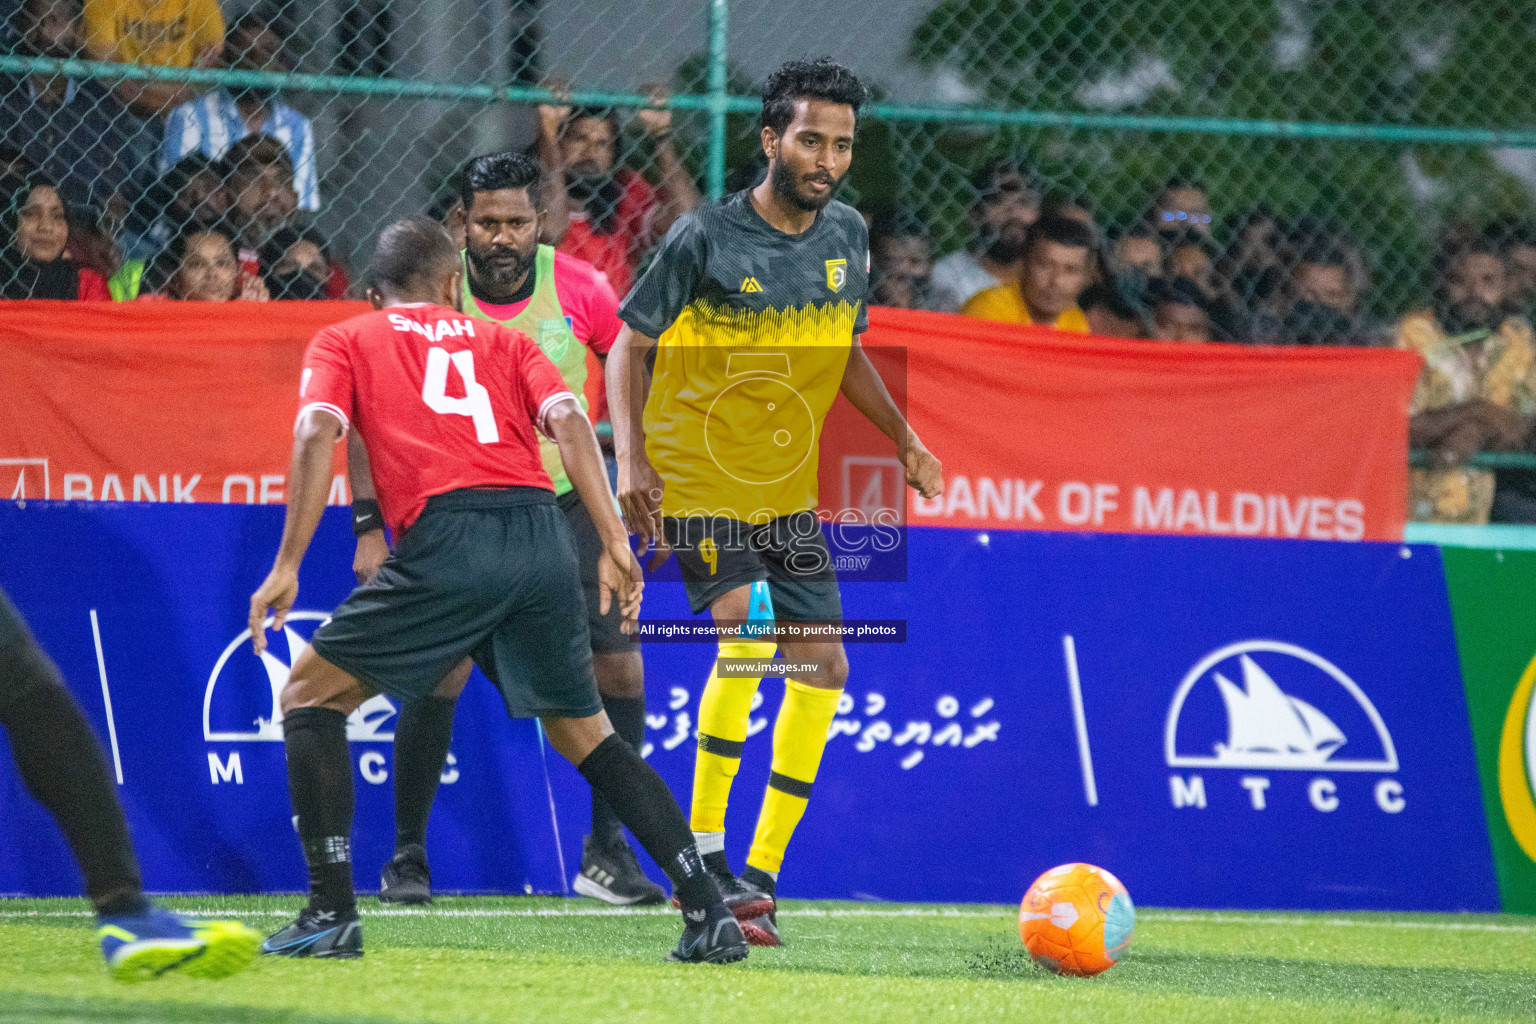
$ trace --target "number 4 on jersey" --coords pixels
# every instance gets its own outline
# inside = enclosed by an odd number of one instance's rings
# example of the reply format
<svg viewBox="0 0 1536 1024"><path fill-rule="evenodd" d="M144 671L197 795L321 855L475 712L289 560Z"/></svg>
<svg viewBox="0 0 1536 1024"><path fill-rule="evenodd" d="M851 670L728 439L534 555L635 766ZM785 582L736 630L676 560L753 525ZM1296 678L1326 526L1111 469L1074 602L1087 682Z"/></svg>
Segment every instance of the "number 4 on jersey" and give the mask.
<svg viewBox="0 0 1536 1024"><path fill-rule="evenodd" d="M488 390L475 379L473 351L465 350L449 354L444 348L432 347L428 352L422 394L423 399L430 409L439 414L468 416L474 424L478 442L484 444L498 443L499 435L495 415L491 406ZM450 361L457 369L464 385L465 398L451 398L446 394L447 374Z"/></svg>

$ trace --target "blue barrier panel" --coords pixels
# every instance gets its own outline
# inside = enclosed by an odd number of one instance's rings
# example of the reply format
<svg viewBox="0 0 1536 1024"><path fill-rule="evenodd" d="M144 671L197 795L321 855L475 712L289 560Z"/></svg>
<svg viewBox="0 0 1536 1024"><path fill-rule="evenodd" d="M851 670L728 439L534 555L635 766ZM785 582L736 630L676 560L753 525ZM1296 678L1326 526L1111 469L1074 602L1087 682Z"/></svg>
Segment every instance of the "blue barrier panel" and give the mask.
<svg viewBox="0 0 1536 1024"><path fill-rule="evenodd" d="M1182 906L1497 910L1497 895L1438 550L1392 545L917 529L909 531L909 583L845 586L848 618L905 619L906 644L850 644L852 675L808 812L791 848L781 883L788 896L1013 901L1041 869L1070 859L1098 862L1118 873L1141 903ZM152 889L201 891L294 890L304 883L271 708L291 654L350 587L351 540L343 509L328 512L307 565L292 631L263 662L242 636L248 594L265 573L281 527L281 508L33 504L0 508L0 581L27 615L109 746L103 689L110 691L124 796ZM575 867L590 805L585 783L523 722L508 722L490 686L477 677L466 691L429 840L436 885L445 890L562 892ZM684 800L690 788L696 707L714 650L697 642L646 645L649 757ZM61 843L5 765L0 765L0 891L50 893L79 891ZM359 800L354 849L360 885L370 886L391 845L389 705L376 702L352 720ZM740 864L766 776L779 683L764 682L728 820L728 849ZM662 583L647 590L646 618L687 617L680 586Z"/></svg>

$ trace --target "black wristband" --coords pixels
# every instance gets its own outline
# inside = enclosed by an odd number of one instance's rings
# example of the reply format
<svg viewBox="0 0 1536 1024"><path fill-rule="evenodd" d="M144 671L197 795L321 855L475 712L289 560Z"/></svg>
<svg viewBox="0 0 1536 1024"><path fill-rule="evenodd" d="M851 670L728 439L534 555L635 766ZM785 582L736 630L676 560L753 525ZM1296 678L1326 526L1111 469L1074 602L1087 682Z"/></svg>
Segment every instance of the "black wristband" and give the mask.
<svg viewBox="0 0 1536 1024"><path fill-rule="evenodd" d="M379 503L373 499L355 499L352 503L352 526L354 535L361 536L372 531L383 529L384 524Z"/></svg>

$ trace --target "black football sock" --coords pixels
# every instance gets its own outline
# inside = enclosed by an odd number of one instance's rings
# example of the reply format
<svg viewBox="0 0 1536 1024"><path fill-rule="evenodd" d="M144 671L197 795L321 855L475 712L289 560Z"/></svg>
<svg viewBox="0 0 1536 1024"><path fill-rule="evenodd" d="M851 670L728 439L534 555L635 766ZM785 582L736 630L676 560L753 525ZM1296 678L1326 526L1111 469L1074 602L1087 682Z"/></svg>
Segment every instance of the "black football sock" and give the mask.
<svg viewBox="0 0 1536 1024"><path fill-rule="evenodd" d="M602 703L616 734L637 752L643 748L645 729L645 698L617 697L603 695ZM608 802L597 789L592 789L592 820L591 833L595 840L612 845L622 839L620 821Z"/></svg>
<svg viewBox="0 0 1536 1024"><path fill-rule="evenodd" d="M73 852L84 877L86 891L97 913L104 916L133 915L149 909L126 823L102 750L77 704L63 686L51 661L29 641L10 652L0 667L0 721L8 735L18 772L30 794L54 817Z"/></svg>
<svg viewBox="0 0 1536 1024"><path fill-rule="evenodd" d="M394 743L394 797L397 852L408 844L425 845L428 820L449 749L457 700L431 696L403 704L397 720Z"/></svg>
<svg viewBox="0 0 1536 1024"><path fill-rule="evenodd" d="M703 862L710 871L718 875L731 875L732 873L727 856L722 850L703 855Z"/></svg>
<svg viewBox="0 0 1536 1024"><path fill-rule="evenodd" d="M581 773L612 805L622 822L673 881L674 892L686 912L706 909L721 901L720 888L704 866L683 813L660 775L615 733L604 739L577 767Z"/></svg>
<svg viewBox="0 0 1536 1024"><path fill-rule="evenodd" d="M307 706L287 713L283 721L290 796L309 873L311 893L310 905L316 909L348 913L356 910L350 855L350 836L354 805L352 769L345 728L346 716L337 710Z"/></svg>

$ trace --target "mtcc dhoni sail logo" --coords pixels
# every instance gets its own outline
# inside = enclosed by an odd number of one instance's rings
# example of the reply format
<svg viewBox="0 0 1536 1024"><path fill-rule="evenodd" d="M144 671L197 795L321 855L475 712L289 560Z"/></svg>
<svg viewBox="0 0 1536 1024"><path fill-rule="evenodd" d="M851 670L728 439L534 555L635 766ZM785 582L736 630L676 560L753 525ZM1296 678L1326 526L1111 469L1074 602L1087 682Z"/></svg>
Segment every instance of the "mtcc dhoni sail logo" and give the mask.
<svg viewBox="0 0 1536 1024"><path fill-rule="evenodd" d="M259 656L252 650L250 629L244 630L227 645L214 665L205 688L202 712L203 739L214 746L208 750L210 782L244 784L240 750L223 748L225 744L283 741L280 695L289 678L290 669L308 645L308 637L331 615L324 611L293 611L288 615L280 639L275 639ZM376 695L352 713L347 722L347 736L350 741L389 743L395 738L392 729L386 729L396 715L396 707L383 695ZM361 753L358 766L365 780L377 784L388 779L385 757L378 750ZM443 779L450 783L458 777L450 754L450 766Z"/></svg>
<svg viewBox="0 0 1536 1024"><path fill-rule="evenodd" d="M1336 773L1373 773L1381 776L1370 789L1370 798L1381 812L1397 814L1406 806L1395 745L1385 722L1364 689L1333 663L1297 645L1271 640L1249 640L1227 645L1205 656L1185 675L1174 693L1165 724L1165 758L1169 767L1182 770L1170 776L1170 793L1174 807L1206 808L1208 801L1206 769L1233 769L1248 772L1237 779L1253 809L1261 812L1290 791L1271 792L1271 772L1308 772L1305 800L1318 812L1331 813L1346 799Z"/></svg>

